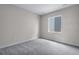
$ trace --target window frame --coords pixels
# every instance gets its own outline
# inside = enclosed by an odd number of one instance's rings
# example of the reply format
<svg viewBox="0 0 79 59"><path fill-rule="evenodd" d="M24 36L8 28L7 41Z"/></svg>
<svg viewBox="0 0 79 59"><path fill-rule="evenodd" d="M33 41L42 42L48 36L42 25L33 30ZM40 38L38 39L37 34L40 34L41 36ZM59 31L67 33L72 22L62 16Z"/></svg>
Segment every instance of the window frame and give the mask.
<svg viewBox="0 0 79 59"><path fill-rule="evenodd" d="M48 19L48 32L51 33L61 33L62 31L62 24L63 26L62 21L62 15L57 15L55 16L50 16ZM59 32L55 32L54 30L52 31L50 30L49 21L52 19L50 18L54 18L54 21L56 17L61 17L61 31ZM54 26L54 28L55 28L55 27Z"/></svg>

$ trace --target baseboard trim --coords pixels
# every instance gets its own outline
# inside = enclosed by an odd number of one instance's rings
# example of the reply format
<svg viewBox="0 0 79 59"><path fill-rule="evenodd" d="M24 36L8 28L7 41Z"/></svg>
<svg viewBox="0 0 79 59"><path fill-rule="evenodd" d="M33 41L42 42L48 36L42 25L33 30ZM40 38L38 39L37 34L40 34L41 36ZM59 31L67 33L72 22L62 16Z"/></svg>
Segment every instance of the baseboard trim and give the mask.
<svg viewBox="0 0 79 59"><path fill-rule="evenodd" d="M14 45L19 44L26 42L33 40L38 39L37 37L35 37L31 38L31 39L18 42L13 43L8 45L1 46L0 49L9 47Z"/></svg>
<svg viewBox="0 0 79 59"><path fill-rule="evenodd" d="M71 46L77 48L79 48L79 46L72 44L67 43L58 41L45 38L41 38L44 39L55 42L66 45Z"/></svg>

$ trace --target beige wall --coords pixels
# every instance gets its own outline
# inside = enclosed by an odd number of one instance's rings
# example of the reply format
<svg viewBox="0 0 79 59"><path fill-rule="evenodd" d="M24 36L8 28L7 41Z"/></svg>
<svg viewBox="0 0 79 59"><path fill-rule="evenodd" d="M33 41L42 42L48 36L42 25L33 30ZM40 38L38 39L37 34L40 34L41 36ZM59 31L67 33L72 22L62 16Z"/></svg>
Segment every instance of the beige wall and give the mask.
<svg viewBox="0 0 79 59"><path fill-rule="evenodd" d="M35 38L39 37L38 36L38 32L39 20L39 16L35 15L36 14L30 13L30 12L20 8L16 7L12 5L0 5L0 48L3 47L17 43L29 40Z"/></svg>
<svg viewBox="0 0 79 59"><path fill-rule="evenodd" d="M60 10L54 12L41 16L40 25L40 36L41 38L45 38L51 40L53 40L66 43L74 45L78 45L79 47L79 5L74 5L76 6L73 6ZM48 30L48 17L52 16L56 16L57 15L62 15L62 24L63 22L62 32L60 33L49 33Z"/></svg>

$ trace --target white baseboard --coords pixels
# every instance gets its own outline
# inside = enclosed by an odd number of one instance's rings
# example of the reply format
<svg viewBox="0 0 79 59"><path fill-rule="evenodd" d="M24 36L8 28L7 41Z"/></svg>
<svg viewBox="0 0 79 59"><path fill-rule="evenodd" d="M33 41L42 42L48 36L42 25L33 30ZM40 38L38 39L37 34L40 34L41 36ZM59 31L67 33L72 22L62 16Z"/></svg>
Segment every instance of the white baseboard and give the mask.
<svg viewBox="0 0 79 59"><path fill-rule="evenodd" d="M13 43L8 45L0 46L0 49L3 48L9 47L14 45L19 44L26 42L33 40L38 39L37 37L35 37L31 38L31 39L18 42Z"/></svg>

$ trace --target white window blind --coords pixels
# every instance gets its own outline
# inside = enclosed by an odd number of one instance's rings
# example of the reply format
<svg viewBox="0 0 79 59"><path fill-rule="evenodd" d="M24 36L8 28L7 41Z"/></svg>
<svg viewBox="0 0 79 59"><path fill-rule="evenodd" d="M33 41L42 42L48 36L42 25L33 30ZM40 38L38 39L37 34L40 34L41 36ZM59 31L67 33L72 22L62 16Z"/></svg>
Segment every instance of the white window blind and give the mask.
<svg viewBox="0 0 79 59"><path fill-rule="evenodd" d="M51 16L53 17L49 17L48 20L48 32L61 32L61 16Z"/></svg>

